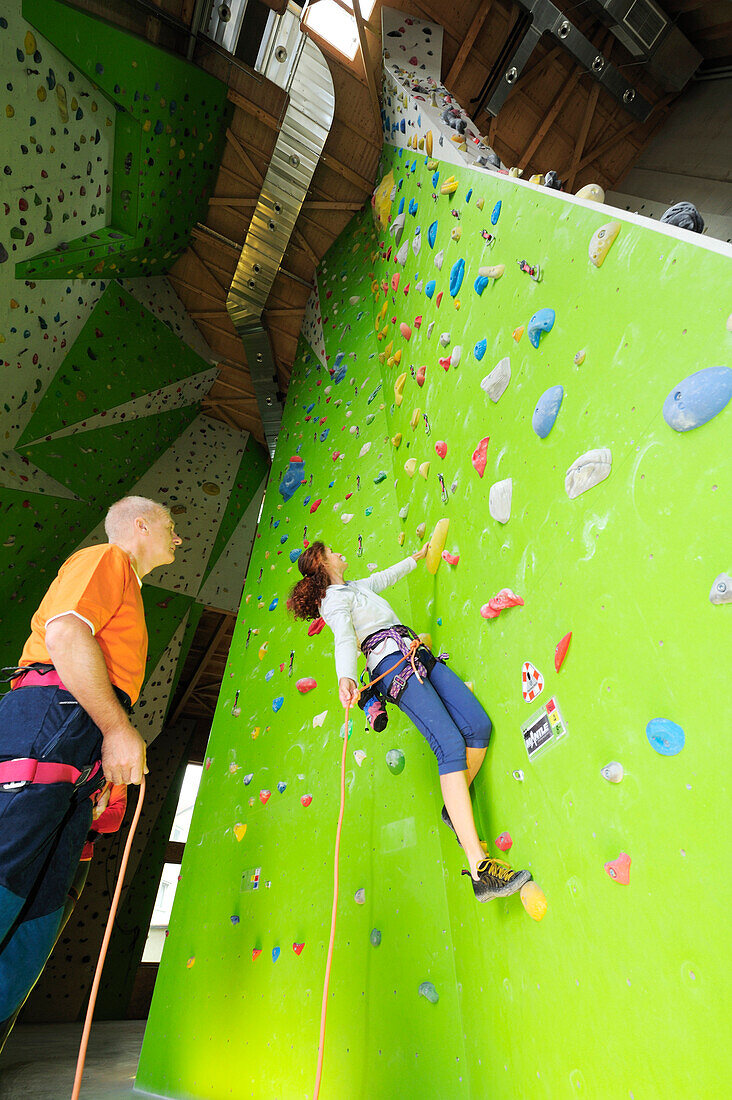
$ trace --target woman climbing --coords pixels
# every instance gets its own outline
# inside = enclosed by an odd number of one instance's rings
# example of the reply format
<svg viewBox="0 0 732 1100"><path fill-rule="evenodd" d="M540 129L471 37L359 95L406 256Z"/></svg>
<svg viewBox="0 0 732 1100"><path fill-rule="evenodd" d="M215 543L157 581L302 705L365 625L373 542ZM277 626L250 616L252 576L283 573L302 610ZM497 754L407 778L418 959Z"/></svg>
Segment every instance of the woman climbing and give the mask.
<svg viewBox="0 0 732 1100"><path fill-rule="evenodd" d="M489 716L464 682L424 646L410 628L400 623L388 602L377 594L409 574L427 554L427 547L386 569L361 580L346 582L343 578L348 565L345 557L318 541L307 547L297 560L303 578L293 587L287 606L297 619L314 620L321 616L334 633L339 699L344 706L358 702L357 653L359 646L366 659L370 680L376 680L396 663L401 653L406 659L379 681L378 688L365 687L364 696L377 694L399 706L426 738L436 756L444 804L441 818L455 832L468 860L470 874L476 899L481 902L516 892L533 877L528 870L514 871L506 862L487 857L476 831L468 788L483 763L492 728ZM368 718L377 730L384 728L385 717L375 724L373 710Z"/></svg>

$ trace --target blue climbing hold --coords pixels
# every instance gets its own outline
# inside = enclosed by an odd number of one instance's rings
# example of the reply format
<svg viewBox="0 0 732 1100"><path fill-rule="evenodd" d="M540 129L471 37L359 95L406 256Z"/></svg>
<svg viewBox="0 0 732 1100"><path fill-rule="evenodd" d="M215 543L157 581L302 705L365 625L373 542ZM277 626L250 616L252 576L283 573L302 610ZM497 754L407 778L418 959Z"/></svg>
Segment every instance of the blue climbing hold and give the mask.
<svg viewBox="0 0 732 1100"><path fill-rule="evenodd" d="M404 211L405 199L403 195L400 199L398 206L397 215L399 215Z"/></svg>
<svg viewBox="0 0 732 1100"><path fill-rule="evenodd" d="M367 517L371 515L372 514L373 508L370 506L365 509L365 516Z"/></svg>
<svg viewBox="0 0 732 1100"><path fill-rule="evenodd" d="M264 678L265 682L269 682L272 678L274 674L274 669L269 669L266 673Z"/></svg>
<svg viewBox="0 0 732 1100"><path fill-rule="evenodd" d="M288 502L296 491L300 488L304 480L304 463L302 458L298 456L291 456L288 467L283 476L279 486L279 492L283 497L285 502Z"/></svg>
<svg viewBox="0 0 732 1100"><path fill-rule="evenodd" d="M291 550L289 556L291 562L294 563L297 561L302 552L302 548Z"/></svg>
<svg viewBox="0 0 732 1100"><path fill-rule="evenodd" d="M418 208L418 203L416 199L411 199L409 204L408 211L409 215L415 216L417 212Z"/></svg>
<svg viewBox="0 0 732 1100"><path fill-rule="evenodd" d="M432 279L425 286L425 293L428 298L432 298L435 290L436 284L436 280Z"/></svg>
<svg viewBox="0 0 732 1100"><path fill-rule="evenodd" d="M274 699L272 704L272 708L273 712L277 713L281 708L284 702L284 696L279 696Z"/></svg>
<svg viewBox="0 0 732 1100"><path fill-rule="evenodd" d="M280 794L286 790L287 784L285 781L279 781L277 784L277 789Z"/></svg>
<svg viewBox="0 0 732 1100"><path fill-rule="evenodd" d="M319 437L321 442L324 442L327 438L329 434L330 428L325 428Z"/></svg>
<svg viewBox="0 0 732 1100"><path fill-rule="evenodd" d="M280 539L280 545L284 545L288 539L288 534L284 534Z"/></svg>
<svg viewBox="0 0 732 1100"><path fill-rule="evenodd" d="M305 407L305 411L306 415L309 415L315 407L315 403L312 403Z"/></svg>
<svg viewBox="0 0 732 1100"><path fill-rule="evenodd" d="M450 283L449 287L451 296L455 297L459 291L463 281L465 269L465 262L463 258L459 258L454 264L451 270L450 277Z"/></svg>
<svg viewBox="0 0 732 1100"><path fill-rule="evenodd" d="M428 241L431 248L434 248L434 246L436 239L438 224L436 220L429 226L428 233Z"/></svg>
<svg viewBox="0 0 732 1100"><path fill-rule="evenodd" d="M480 361L484 356L486 352L487 346L487 340L483 338L475 344L474 349L474 355L476 360Z"/></svg>
<svg viewBox="0 0 732 1100"><path fill-rule="evenodd" d="M545 439L552 430L563 400L563 387L559 384L547 389L539 398L532 417L532 427L540 438Z"/></svg>
<svg viewBox="0 0 732 1100"><path fill-rule="evenodd" d="M271 602L268 609L270 611L272 611L277 607L278 603L278 597L275 596Z"/></svg>
<svg viewBox="0 0 732 1100"><path fill-rule="evenodd" d="M433 173L432 180L432 185L433 189L436 188L439 180L439 174L440 176L439 169Z"/></svg>
<svg viewBox="0 0 732 1100"><path fill-rule="evenodd" d="M500 199L496 203L491 214L491 224L495 226L499 218L501 212L502 202Z"/></svg>
<svg viewBox="0 0 732 1100"><path fill-rule="evenodd" d="M470 202L470 199L472 195L473 191L472 186L468 191L465 200L466 204Z"/></svg>
<svg viewBox="0 0 732 1100"><path fill-rule="evenodd" d="M378 947L381 943L382 935L380 930L376 928L373 928L370 934L370 942L374 947Z"/></svg>
<svg viewBox="0 0 732 1100"><path fill-rule="evenodd" d="M534 348L538 348L541 337L543 333L547 333L551 331L555 322L555 310L548 308L544 308L537 311L531 318L527 327L527 333L531 343Z"/></svg>
<svg viewBox="0 0 732 1100"><path fill-rule="evenodd" d="M487 276L477 276L474 283L474 288L477 294L481 296L488 284L490 280Z"/></svg>
<svg viewBox="0 0 732 1100"><path fill-rule="evenodd" d="M732 370L724 366L717 366L702 369L689 376L672 389L664 401L663 416L669 426L679 432L685 432L700 426L712 419L725 407L732 397Z"/></svg>
<svg viewBox="0 0 732 1100"><path fill-rule="evenodd" d="M307 506L310 502L311 500L311 496L309 495L304 498L302 502L303 506Z"/></svg>
<svg viewBox="0 0 732 1100"><path fill-rule="evenodd" d="M272 950L272 958L273 962L276 962L280 955L280 947L274 947Z"/></svg>
<svg viewBox="0 0 732 1100"><path fill-rule="evenodd" d="M401 119L400 121L399 128L401 133L404 134L406 133L406 124L405 119Z"/></svg>
<svg viewBox="0 0 732 1100"><path fill-rule="evenodd" d="M648 722L646 729L646 734L649 742L656 752L665 756L675 756L683 749L685 741L684 729L669 719L655 718Z"/></svg>
<svg viewBox="0 0 732 1100"><path fill-rule="evenodd" d="M334 384L338 384L344 380L347 374L347 366L343 364L333 375L333 380Z"/></svg>

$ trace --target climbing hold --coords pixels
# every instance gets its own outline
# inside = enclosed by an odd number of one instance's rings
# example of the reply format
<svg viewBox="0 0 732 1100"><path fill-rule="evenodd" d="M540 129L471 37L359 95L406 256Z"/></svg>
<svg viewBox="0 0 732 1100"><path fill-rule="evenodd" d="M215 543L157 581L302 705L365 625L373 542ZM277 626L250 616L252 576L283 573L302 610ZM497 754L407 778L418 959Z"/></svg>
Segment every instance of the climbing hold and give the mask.
<svg viewBox="0 0 732 1100"><path fill-rule="evenodd" d="M454 298L459 291L463 281L465 270L465 262L462 257L456 261L451 270L449 288L451 296Z"/></svg>
<svg viewBox="0 0 732 1100"><path fill-rule="evenodd" d="M655 718L648 722L646 729L646 734L649 742L656 752L665 756L675 756L683 749L685 742L685 734L683 728L669 719Z"/></svg>
<svg viewBox="0 0 732 1100"><path fill-rule="evenodd" d="M259 795L260 801L265 806L271 796L271 790L264 789L259 791Z"/></svg>
<svg viewBox="0 0 732 1100"><path fill-rule="evenodd" d="M716 605L732 602L732 577L725 573L720 573L714 580L709 596L709 600Z"/></svg>
<svg viewBox="0 0 732 1100"><path fill-rule="evenodd" d="M371 447L371 442L365 442L360 450L358 457L363 458L369 451ZM350 429L351 433L355 434L359 431L355 426Z"/></svg>
<svg viewBox="0 0 732 1100"><path fill-rule="evenodd" d="M246 833L247 829L247 825L242 823L238 823L233 826L233 831L237 841L240 842L243 838Z"/></svg>
<svg viewBox="0 0 732 1100"><path fill-rule="evenodd" d="M586 356L586 349L582 349L576 353L574 357L574 361L575 365L580 366L584 363Z"/></svg>
<svg viewBox="0 0 732 1100"><path fill-rule="evenodd" d="M523 169L518 167L510 167L508 173L509 177L514 178L520 178L523 174Z"/></svg>
<svg viewBox="0 0 732 1100"><path fill-rule="evenodd" d="M194 966L195 962L195 956L191 956L187 961L186 965L188 969L190 969Z"/></svg>
<svg viewBox="0 0 732 1100"><path fill-rule="evenodd" d="M416 428L420 422L421 415L421 411L418 407L413 410L412 416L410 420L410 425L412 429L416 429Z"/></svg>
<svg viewBox="0 0 732 1100"><path fill-rule="evenodd" d="M240 917L237 915L231 915L230 918L232 925L237 926L240 922Z"/></svg>
<svg viewBox="0 0 732 1100"><path fill-rule="evenodd" d="M547 903L545 895L538 885L533 880L524 884L520 891L520 895L521 901L526 911L531 918L538 922L542 920L547 910Z"/></svg>
<svg viewBox="0 0 732 1100"><path fill-rule="evenodd" d="M407 517L409 510L409 502L400 509L398 514L400 519L405 520Z"/></svg>
<svg viewBox="0 0 732 1100"><path fill-rule="evenodd" d="M343 513L341 516L342 522L347 524L353 519L355 514Z"/></svg>
<svg viewBox="0 0 732 1100"><path fill-rule="evenodd" d="M368 755L362 750L354 750L354 756L359 767L360 767Z"/></svg>
<svg viewBox="0 0 732 1100"><path fill-rule="evenodd" d="M408 257L409 245L409 241L405 240L395 255L396 262L404 266Z"/></svg>
<svg viewBox="0 0 732 1100"><path fill-rule="evenodd" d="M509 833L503 832L496 838L495 843L500 850L506 852L512 847L512 839Z"/></svg>
<svg viewBox="0 0 732 1100"><path fill-rule="evenodd" d="M309 677L300 679L296 683L296 688L300 693L304 694L312 690L317 687L317 681L313 678Z"/></svg>
<svg viewBox="0 0 732 1100"><path fill-rule="evenodd" d="M262 950L261 948L254 948L252 951L252 959L253 961L257 959L260 954L261 954Z"/></svg>
<svg viewBox="0 0 732 1100"><path fill-rule="evenodd" d="M477 276L474 282L474 288L477 294L481 297L483 292L487 286L489 281L488 277L484 276Z"/></svg>
<svg viewBox="0 0 732 1100"><path fill-rule="evenodd" d="M482 478L485 470L487 459L487 448L490 437L484 437L473 452L471 461L479 476Z"/></svg>
<svg viewBox="0 0 732 1100"><path fill-rule="evenodd" d="M421 463L418 469L419 474L425 479L427 479L429 473L430 465L430 461L426 461Z"/></svg>
<svg viewBox="0 0 732 1100"><path fill-rule="evenodd" d="M576 196L583 199L604 203L605 195L603 188L597 184L587 184L581 188L576 192Z"/></svg>
<svg viewBox="0 0 732 1100"><path fill-rule="evenodd" d="M307 633L309 637L315 636L321 632L325 626L325 622L322 617L318 617L309 624Z"/></svg>
<svg viewBox="0 0 732 1100"><path fill-rule="evenodd" d="M500 615L501 611L516 606L523 606L525 602L508 588L503 588L484 605L480 608L480 613L482 617L491 619L496 618Z"/></svg>
<svg viewBox="0 0 732 1100"><path fill-rule="evenodd" d="M456 554L452 554L447 551L442 551L442 558L451 565L457 565L460 559L460 556Z"/></svg>
<svg viewBox="0 0 732 1100"><path fill-rule="evenodd" d="M456 180L454 176L449 176L441 186L440 193L444 195L451 195L455 193L459 185L458 181Z"/></svg>
<svg viewBox="0 0 732 1100"><path fill-rule="evenodd" d="M280 948L281 947L277 946L272 949L272 959L273 963L277 961L280 955Z"/></svg>
<svg viewBox="0 0 732 1100"><path fill-rule="evenodd" d="M496 202L496 203L491 214L491 224L495 226L496 225L500 215L502 206L502 201L500 200Z"/></svg>
<svg viewBox="0 0 732 1100"><path fill-rule="evenodd" d="M438 226L438 222L435 221L429 226L427 235L430 248L434 248Z"/></svg>
<svg viewBox="0 0 732 1100"><path fill-rule="evenodd" d="M702 369L687 377L670 391L663 404L663 417L669 426L679 432L686 432L704 424L712 419L722 411L732 397L732 369L724 366L717 366Z"/></svg>
<svg viewBox="0 0 732 1100"><path fill-rule="evenodd" d="M348 739L350 740L353 730L353 720L349 718L348 725ZM343 739L345 736L345 723L340 726L339 736Z"/></svg>
<svg viewBox="0 0 732 1100"><path fill-rule="evenodd" d="M442 269L444 258L444 250L440 250L435 256L434 260L434 264L438 270Z"/></svg>
<svg viewBox="0 0 732 1100"><path fill-rule="evenodd" d="M565 489L570 499L574 499L609 476L612 464L612 454L608 448L599 448L587 452L576 459L567 471L565 478Z"/></svg>
<svg viewBox="0 0 732 1100"><path fill-rule="evenodd" d="M386 757L386 762L388 767L392 774L399 775L404 770L405 764L405 760L404 753L398 749L392 749L387 752Z"/></svg>
<svg viewBox="0 0 732 1100"><path fill-rule="evenodd" d="M609 783L618 784L622 781L624 774L623 766L618 762L612 762L601 769L601 774Z"/></svg>
<svg viewBox="0 0 732 1100"><path fill-rule="evenodd" d="M604 225L597 229L590 240L589 249L589 257L594 266L601 267L612 245L620 232L621 227L621 223L617 221L612 221Z"/></svg>
<svg viewBox="0 0 732 1100"><path fill-rule="evenodd" d="M400 330L401 334L407 341L410 340L412 334L412 330L410 326L405 322L400 322Z"/></svg>
<svg viewBox="0 0 732 1100"><path fill-rule="evenodd" d="M251 782L254 776L254 773L249 773L243 777L243 782L245 786L248 786Z"/></svg>
<svg viewBox="0 0 732 1100"><path fill-rule="evenodd" d="M555 665L555 669L558 673L565 658L573 632L570 631L560 640L555 649L555 656L554 661Z"/></svg>
<svg viewBox="0 0 732 1100"><path fill-rule="evenodd" d="M555 310L548 308L544 308L537 311L531 318L528 324L527 330L530 342L534 348L538 348L540 340L542 335L551 331L555 322Z"/></svg>
<svg viewBox="0 0 732 1100"><path fill-rule="evenodd" d="M439 337L439 342L442 347L446 347L450 344L451 340L451 336L449 332L442 332Z"/></svg>
<svg viewBox="0 0 732 1100"><path fill-rule="evenodd" d="M435 445L435 449L438 454L440 458L444 459L447 453L447 445L445 441L438 441Z"/></svg>
<svg viewBox="0 0 732 1100"><path fill-rule="evenodd" d="M389 227L389 232L394 238L395 246L399 246L404 228L406 216L403 211L397 215L392 223Z"/></svg>
<svg viewBox="0 0 732 1100"><path fill-rule="evenodd" d="M415 379L419 387L423 387L425 381L426 369L426 365L421 365L418 369L416 373Z"/></svg>
<svg viewBox="0 0 732 1100"><path fill-rule="evenodd" d="M277 713L281 708L284 702L284 696L279 696L274 699L272 703L272 708L273 712Z"/></svg>
<svg viewBox="0 0 732 1100"><path fill-rule="evenodd" d="M505 391L509 383L511 375L510 357L503 357L490 373L481 381L480 386L493 402L496 404Z"/></svg>
<svg viewBox="0 0 732 1100"><path fill-rule="evenodd" d="M293 942L293 950L295 954L299 956L301 954L304 947L304 942L301 943Z"/></svg>
<svg viewBox="0 0 732 1100"><path fill-rule="evenodd" d="M287 783L284 781L279 781L277 784L277 789L280 794L284 793L287 787Z"/></svg>
<svg viewBox="0 0 732 1100"><path fill-rule="evenodd" d="M435 575L437 571L446 542L449 525L449 518L442 518L437 522L430 540L425 560L425 564L427 569L430 574Z"/></svg>
<svg viewBox="0 0 732 1100"><path fill-rule="evenodd" d="M512 479L508 478L493 484L490 489L489 494L489 510L491 517L503 524L507 523L510 518L511 510L512 488Z"/></svg>
<svg viewBox="0 0 732 1100"><path fill-rule="evenodd" d="M309 794L302 795L300 800L303 807L307 808L311 804L313 795Z"/></svg>
<svg viewBox="0 0 732 1100"><path fill-rule="evenodd" d="M619 856L616 860L605 863L604 867L607 874L615 881L620 884L629 884L629 878L631 862L631 858L627 853L621 852Z"/></svg>
<svg viewBox="0 0 732 1100"><path fill-rule="evenodd" d="M535 174L530 177L528 182L536 185L543 186L545 182L545 178L543 174Z"/></svg>
<svg viewBox="0 0 732 1100"><path fill-rule="evenodd" d="M523 770L519 769L515 769L512 773L513 778L517 781L523 782L525 777Z"/></svg>
<svg viewBox="0 0 732 1100"><path fill-rule="evenodd" d="M462 349L460 345L456 345L453 349L451 355L451 364L454 369L459 365L461 359Z"/></svg>
<svg viewBox="0 0 732 1100"><path fill-rule="evenodd" d="M505 273L505 265L501 264L497 265L480 267L478 272L479 278L484 278L490 280L497 280Z"/></svg>
<svg viewBox="0 0 732 1100"><path fill-rule="evenodd" d="M700 233L704 232L704 220L695 206L686 200L674 204L661 215L660 222L670 224L693 232Z"/></svg>
<svg viewBox="0 0 732 1100"><path fill-rule="evenodd" d="M425 286L425 293L427 297L431 299L434 293L436 285L436 280L429 280Z"/></svg>
<svg viewBox="0 0 732 1100"><path fill-rule="evenodd" d="M275 610L278 604L278 597L274 597L269 606L268 610L271 611Z"/></svg>
<svg viewBox="0 0 732 1100"><path fill-rule="evenodd" d="M525 701L530 702L534 700L543 690L544 684L544 679L542 675L531 662L525 661L522 666L522 694Z"/></svg>
<svg viewBox="0 0 732 1100"><path fill-rule="evenodd" d="M357 904L362 905L365 903L365 888L361 888L356 891L354 895L354 899Z"/></svg>
<svg viewBox="0 0 732 1100"><path fill-rule="evenodd" d="M476 343L473 350L475 359L479 361L484 357L487 347L487 341L484 337Z"/></svg>
<svg viewBox="0 0 732 1100"><path fill-rule="evenodd" d="M432 982L426 981L420 984L418 993L425 998L431 1003L434 1004L438 1003L439 996Z"/></svg>
<svg viewBox="0 0 732 1100"><path fill-rule="evenodd" d="M524 326L519 326L513 330L513 338L517 344L520 340L524 332Z"/></svg>
<svg viewBox="0 0 732 1100"><path fill-rule="evenodd" d="M412 478L414 474L417 464L416 458L409 458L404 465L404 469L410 478Z"/></svg>
<svg viewBox="0 0 732 1100"><path fill-rule="evenodd" d="M304 463L302 458L296 455L290 458L288 467L281 480L279 487L279 492L283 497L285 502L288 502L296 491L304 482Z"/></svg>
<svg viewBox="0 0 732 1100"><path fill-rule="evenodd" d="M370 937L370 941L373 947L377 947L380 945L382 937L381 931L377 928L371 929Z"/></svg>
<svg viewBox="0 0 732 1100"><path fill-rule="evenodd" d="M320 498L314 501L309 510L311 514L316 512L318 508L322 502Z"/></svg>
<svg viewBox="0 0 732 1100"><path fill-rule="evenodd" d="M532 417L532 426L536 434L543 439L547 438L553 427L562 403L564 391L562 385L556 385L547 389L539 398Z"/></svg>
<svg viewBox="0 0 732 1100"><path fill-rule="evenodd" d="M407 377L407 373L402 373L396 380L394 384L394 402L396 406L401 406L403 399L403 392Z"/></svg>

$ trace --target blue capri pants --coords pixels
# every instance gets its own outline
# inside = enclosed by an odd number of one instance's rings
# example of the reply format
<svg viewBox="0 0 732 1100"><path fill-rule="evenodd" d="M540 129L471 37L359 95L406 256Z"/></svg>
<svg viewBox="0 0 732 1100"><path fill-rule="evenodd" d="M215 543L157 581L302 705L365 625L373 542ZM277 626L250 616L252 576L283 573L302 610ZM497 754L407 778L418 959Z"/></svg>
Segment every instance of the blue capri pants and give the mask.
<svg viewBox="0 0 732 1100"><path fill-rule="evenodd" d="M478 700L464 682L444 664L438 660L428 677L422 684L414 673L409 679L398 704L399 709L409 717L427 740L437 759L439 775L467 770L466 747L484 748L489 744L492 727L491 720ZM398 654L392 652L382 659L371 674L374 680L398 660ZM400 665L379 682L378 688L387 693L394 677L404 666Z"/></svg>

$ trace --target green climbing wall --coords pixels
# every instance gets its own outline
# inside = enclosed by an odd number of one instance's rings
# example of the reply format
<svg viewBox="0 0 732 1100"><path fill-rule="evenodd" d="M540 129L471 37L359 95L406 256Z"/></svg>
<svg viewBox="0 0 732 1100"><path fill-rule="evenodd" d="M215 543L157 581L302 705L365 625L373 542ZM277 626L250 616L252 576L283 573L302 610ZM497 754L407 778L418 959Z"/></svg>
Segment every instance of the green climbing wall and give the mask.
<svg viewBox="0 0 732 1100"><path fill-rule="evenodd" d="M504 178L431 164L385 149L383 171L394 170L393 226L401 201L407 218L400 242L365 211L353 221L320 265L318 286L328 370L301 338L280 439L223 684L137 1079L137 1087L172 1097L244 1096L312 1097L330 912L342 729L328 628L312 637L284 609L304 539L321 539L347 554L353 578L384 567L420 546L419 528L449 517L446 550L460 559L430 575L423 564L389 596L399 614L451 654L451 667L472 686L494 720L493 740L473 794L479 832L496 856L495 837L510 832L512 865L530 868L549 901L543 922L530 920L518 897L477 905L454 836L442 826L435 760L416 730L394 710L384 734L369 732L357 711L348 751L339 908L321 1096L325 1098L620 1098L717 1097L732 1068L722 1010L730 899L721 812L730 728L725 676L729 608L709 602L713 579L728 568L730 408L691 433L675 433L661 417L664 398L687 374L727 362L730 338L719 289L729 277L729 257L685 236L626 218L601 268L588 261L589 241L611 212ZM554 697L567 732L530 760L521 727ZM564 475L580 456L605 447L612 453L609 477L572 500ZM645 731L654 718L668 718L685 730L685 747L674 757L656 752ZM565 390L551 434L539 439L531 419L540 396L554 384ZM513 491L508 523L490 515L490 487L510 477ZM303 459L305 484L285 503L277 487L295 453ZM505 393L494 402L480 383L508 356L511 374ZM528 660L540 672L544 690L531 702L522 696L522 665ZM508 587L524 602L485 619L480 607ZM555 310L555 324L531 346L528 321L541 309ZM629 885L614 880L604 867L625 852L632 858ZM571 630L572 638L561 672L554 671L555 646ZM600 770L613 760L624 766L622 783L607 783ZM385 754L396 747L406 759L401 775L388 770ZM506 268L477 293L478 268ZM489 436L482 478L471 455ZM436 1005L417 994L425 980L439 991ZM517 259L542 268L540 282L518 268ZM402 404L394 403L396 380L406 371ZM454 194L439 190L450 172L458 179ZM307 676L318 684L304 695L296 683Z"/></svg>

